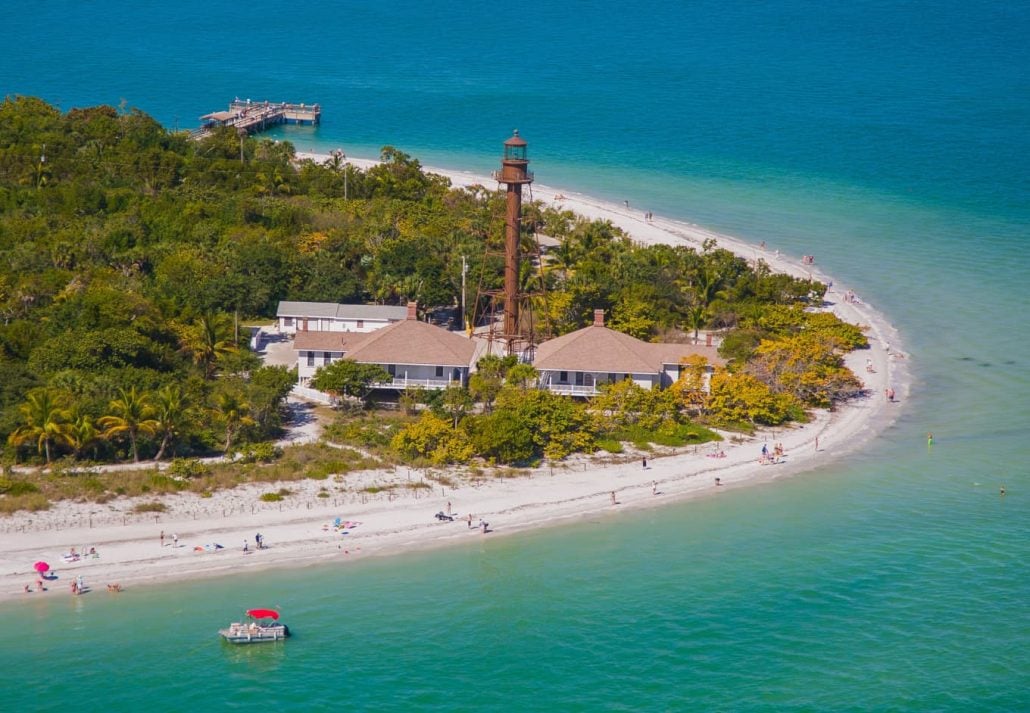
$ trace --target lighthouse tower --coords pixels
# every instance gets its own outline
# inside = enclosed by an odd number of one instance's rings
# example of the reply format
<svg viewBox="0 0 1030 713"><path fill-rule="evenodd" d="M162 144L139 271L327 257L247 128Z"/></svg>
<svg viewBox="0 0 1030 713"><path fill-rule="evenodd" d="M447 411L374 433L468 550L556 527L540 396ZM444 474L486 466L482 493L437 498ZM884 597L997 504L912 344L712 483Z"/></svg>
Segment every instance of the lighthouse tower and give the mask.
<svg viewBox="0 0 1030 713"><path fill-rule="evenodd" d="M533 174L528 171L527 143L518 133L517 128L511 137L504 142L504 152L502 160L502 169L494 174L497 181L506 185L506 216L504 282L504 317L503 338L507 343L509 353L514 353L517 343L520 339L520 324L519 319L520 297L519 287L522 190L523 185L532 184Z"/></svg>

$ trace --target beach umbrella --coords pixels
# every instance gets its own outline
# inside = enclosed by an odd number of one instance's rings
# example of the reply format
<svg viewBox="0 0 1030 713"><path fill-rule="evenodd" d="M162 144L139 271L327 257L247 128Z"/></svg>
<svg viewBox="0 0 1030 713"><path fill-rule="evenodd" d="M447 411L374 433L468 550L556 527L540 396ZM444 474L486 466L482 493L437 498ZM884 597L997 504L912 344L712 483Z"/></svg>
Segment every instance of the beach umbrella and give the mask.
<svg viewBox="0 0 1030 713"><path fill-rule="evenodd" d="M32 568L40 574L43 574L50 570L50 567L48 563L44 561L36 561Z"/></svg>
<svg viewBox="0 0 1030 713"><path fill-rule="evenodd" d="M276 620L279 618L279 613L273 609L250 609L245 612L249 617L257 619L270 618Z"/></svg>

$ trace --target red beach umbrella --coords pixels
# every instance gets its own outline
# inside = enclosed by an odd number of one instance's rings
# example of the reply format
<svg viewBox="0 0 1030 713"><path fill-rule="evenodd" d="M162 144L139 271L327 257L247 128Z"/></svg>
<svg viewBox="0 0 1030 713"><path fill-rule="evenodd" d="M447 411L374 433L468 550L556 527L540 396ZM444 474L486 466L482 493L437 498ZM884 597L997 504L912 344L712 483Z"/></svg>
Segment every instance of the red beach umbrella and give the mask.
<svg viewBox="0 0 1030 713"><path fill-rule="evenodd" d="M48 563L44 561L36 561L32 568L40 574L43 574L50 570L50 567Z"/></svg>
<svg viewBox="0 0 1030 713"><path fill-rule="evenodd" d="M250 617L257 619L270 618L274 620L279 620L279 614L276 610L270 609L262 609L251 609L246 611L246 614Z"/></svg>

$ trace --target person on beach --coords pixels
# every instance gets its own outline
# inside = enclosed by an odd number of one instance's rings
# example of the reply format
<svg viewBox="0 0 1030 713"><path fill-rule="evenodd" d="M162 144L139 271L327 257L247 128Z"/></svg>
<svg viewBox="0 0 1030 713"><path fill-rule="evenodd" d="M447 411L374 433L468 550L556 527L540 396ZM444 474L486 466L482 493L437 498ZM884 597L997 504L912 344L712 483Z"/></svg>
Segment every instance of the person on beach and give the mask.
<svg viewBox="0 0 1030 713"><path fill-rule="evenodd" d="M652 495L657 495L657 481L653 479L652 484Z"/></svg>
<svg viewBox="0 0 1030 713"><path fill-rule="evenodd" d="M450 501L447 502L446 511L446 513L449 517L452 513L452 505Z"/></svg>
<svg viewBox="0 0 1030 713"><path fill-rule="evenodd" d="M85 589L84 580L82 574L76 577L75 583L79 592L83 592Z"/></svg>
<svg viewBox="0 0 1030 713"><path fill-rule="evenodd" d="M78 587L76 582L74 581L73 581L70 586L71 592L73 595L78 595L79 593Z"/></svg>
<svg viewBox="0 0 1030 713"><path fill-rule="evenodd" d="M256 545L257 549L263 549L263 538L260 533L256 533L255 537Z"/></svg>
<svg viewBox="0 0 1030 713"><path fill-rule="evenodd" d="M249 554L249 541L245 539L244 542L243 546L243 550L242 550L244 554Z"/></svg>
<svg viewBox="0 0 1030 713"><path fill-rule="evenodd" d="M160 535L160 544L162 548L165 546L165 534L163 530L161 530Z"/></svg>
<svg viewBox="0 0 1030 713"><path fill-rule="evenodd" d="M29 584L25 584L27 585L24 585L24 592L27 593L33 593Z"/></svg>
<svg viewBox="0 0 1030 713"><path fill-rule="evenodd" d="M715 477L714 482L715 480L715 486L721 486L721 478L719 477Z"/></svg>
<svg viewBox="0 0 1030 713"><path fill-rule="evenodd" d="M647 459L645 455L642 459L642 467L645 471L647 468Z"/></svg>
<svg viewBox="0 0 1030 713"><path fill-rule="evenodd" d="M172 543L173 548L177 548L178 546L178 535L174 533L173 532L172 537L173 545Z"/></svg>
<svg viewBox="0 0 1030 713"><path fill-rule="evenodd" d="M46 591L43 580L41 578L36 581L37 590L41 592Z"/></svg>
<svg viewBox="0 0 1030 713"><path fill-rule="evenodd" d="M467 521L468 529L472 529L472 521L473 517L471 511L467 516Z"/></svg>
<svg viewBox="0 0 1030 713"><path fill-rule="evenodd" d="M615 491L611 491L610 496L611 503L613 506L617 504L617 501Z"/></svg>

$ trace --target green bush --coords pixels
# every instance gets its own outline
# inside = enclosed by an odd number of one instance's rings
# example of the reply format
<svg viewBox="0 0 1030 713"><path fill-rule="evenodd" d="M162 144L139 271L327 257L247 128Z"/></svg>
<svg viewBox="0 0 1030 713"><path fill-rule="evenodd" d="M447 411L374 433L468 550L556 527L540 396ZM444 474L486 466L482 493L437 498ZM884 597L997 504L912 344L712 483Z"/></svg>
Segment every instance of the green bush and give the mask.
<svg viewBox="0 0 1030 713"><path fill-rule="evenodd" d="M617 440L606 438L600 438L596 440L596 444L599 449L614 454L622 453L624 449L621 442Z"/></svg>
<svg viewBox="0 0 1030 713"><path fill-rule="evenodd" d="M259 442L261 443L248 444L244 445L240 451L241 456L240 460L245 463L270 463L282 456L283 450L270 442Z"/></svg>
<svg viewBox="0 0 1030 713"><path fill-rule="evenodd" d="M320 480L325 480L331 475L345 473L351 469L349 465L341 461L329 461L324 463L316 463L309 466L305 471L305 477L309 479Z"/></svg>
<svg viewBox="0 0 1030 713"><path fill-rule="evenodd" d="M11 480L4 478L0 478L0 494L4 494L12 497L36 493L40 492L39 487L33 483L27 481L17 480Z"/></svg>
<svg viewBox="0 0 1030 713"><path fill-rule="evenodd" d="M153 491L161 493L171 493L178 492L188 487L183 481L163 474L155 473L148 478L148 492Z"/></svg>
<svg viewBox="0 0 1030 713"><path fill-rule="evenodd" d="M259 499L264 502L278 502L283 501L284 497L278 493L270 493L272 492L262 494Z"/></svg>
<svg viewBox="0 0 1030 713"><path fill-rule="evenodd" d="M178 479L188 479L199 478L208 475L211 471L208 466L195 459L176 458L170 464L166 472L171 476Z"/></svg>
<svg viewBox="0 0 1030 713"><path fill-rule="evenodd" d="M152 502L137 503L131 511L135 513L166 512L167 508L165 504L161 502L154 501Z"/></svg>

